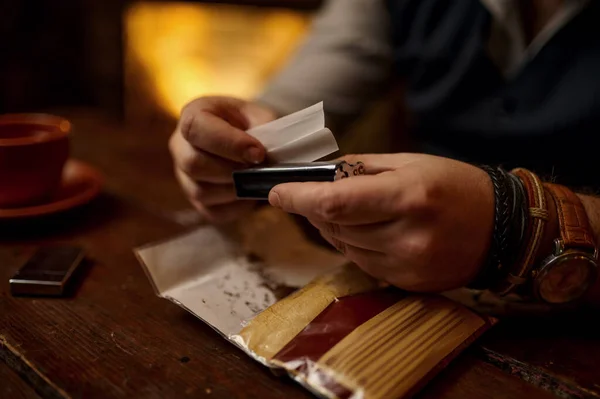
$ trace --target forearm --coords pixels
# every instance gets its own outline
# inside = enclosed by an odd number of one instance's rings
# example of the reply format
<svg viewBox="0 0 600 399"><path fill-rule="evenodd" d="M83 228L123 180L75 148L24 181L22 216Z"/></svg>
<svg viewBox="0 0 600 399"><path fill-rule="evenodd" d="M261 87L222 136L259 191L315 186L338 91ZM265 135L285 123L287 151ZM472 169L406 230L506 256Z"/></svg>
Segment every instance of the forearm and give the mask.
<svg viewBox="0 0 600 399"><path fill-rule="evenodd" d="M323 100L328 122L349 122L359 113L368 101L378 95L385 86L385 82L389 76L389 67L391 56L391 48L388 36L388 21L383 0L328 0L321 11L315 18L312 29L304 43L288 63L269 83L256 101L274 108L280 116L288 114Z"/></svg>

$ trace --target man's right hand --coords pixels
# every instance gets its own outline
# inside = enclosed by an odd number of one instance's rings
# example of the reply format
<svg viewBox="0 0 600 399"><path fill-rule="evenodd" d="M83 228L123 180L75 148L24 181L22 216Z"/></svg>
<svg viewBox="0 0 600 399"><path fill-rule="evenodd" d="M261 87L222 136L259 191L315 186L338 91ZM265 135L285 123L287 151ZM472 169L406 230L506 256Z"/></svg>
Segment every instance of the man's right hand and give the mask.
<svg viewBox="0 0 600 399"><path fill-rule="evenodd" d="M169 141L169 147L174 160L175 174L183 190L190 201L206 220L215 224L233 221L254 208L255 201L237 201L232 179L232 171L254 164L259 164L264 160L266 151L259 141L245 132L248 129L270 121L276 118L275 112L261 105L230 97L202 97L191 102L183 108L179 122Z"/></svg>

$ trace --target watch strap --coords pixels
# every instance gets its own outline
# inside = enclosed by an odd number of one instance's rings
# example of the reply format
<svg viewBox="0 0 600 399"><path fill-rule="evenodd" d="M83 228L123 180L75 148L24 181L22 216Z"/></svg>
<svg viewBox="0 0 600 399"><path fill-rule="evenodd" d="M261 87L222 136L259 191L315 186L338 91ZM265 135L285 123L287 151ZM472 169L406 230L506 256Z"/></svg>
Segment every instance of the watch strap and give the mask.
<svg viewBox="0 0 600 399"><path fill-rule="evenodd" d="M574 247L590 249L595 249L596 245L587 214L578 196L573 192L564 186L552 183L546 183L544 185L553 199L556 207L560 231L560 237L565 247Z"/></svg>

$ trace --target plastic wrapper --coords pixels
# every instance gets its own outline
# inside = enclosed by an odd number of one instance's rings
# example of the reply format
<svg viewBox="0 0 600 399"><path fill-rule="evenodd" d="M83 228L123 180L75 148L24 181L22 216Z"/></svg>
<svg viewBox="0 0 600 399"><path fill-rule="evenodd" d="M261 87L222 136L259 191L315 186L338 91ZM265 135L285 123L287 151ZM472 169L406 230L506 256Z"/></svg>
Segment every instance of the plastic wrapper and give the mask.
<svg viewBox="0 0 600 399"><path fill-rule="evenodd" d="M286 373L318 396L329 398L397 398L409 396L415 392L493 323L493 319L481 316L470 308L443 296L410 294L381 283L361 271L338 254L308 241L289 216L272 208L266 208L241 222L238 226L225 230L212 227L202 227L167 241L148 245L135 251L158 295L179 305L210 325L225 338L263 365Z"/></svg>

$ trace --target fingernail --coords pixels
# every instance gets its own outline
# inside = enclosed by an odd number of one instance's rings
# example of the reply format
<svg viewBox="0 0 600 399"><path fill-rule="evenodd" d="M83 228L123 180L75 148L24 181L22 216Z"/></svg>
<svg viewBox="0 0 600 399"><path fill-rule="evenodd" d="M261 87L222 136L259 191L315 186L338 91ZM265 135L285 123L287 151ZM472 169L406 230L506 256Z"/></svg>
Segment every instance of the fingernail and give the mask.
<svg viewBox="0 0 600 399"><path fill-rule="evenodd" d="M246 151L244 155L244 158L249 162L254 164L258 164L262 162L263 160L263 155L261 149L257 147L253 146L254 147L249 147Z"/></svg>
<svg viewBox="0 0 600 399"><path fill-rule="evenodd" d="M280 200L279 196L277 192L271 191L268 198L270 204L275 207L280 207Z"/></svg>

